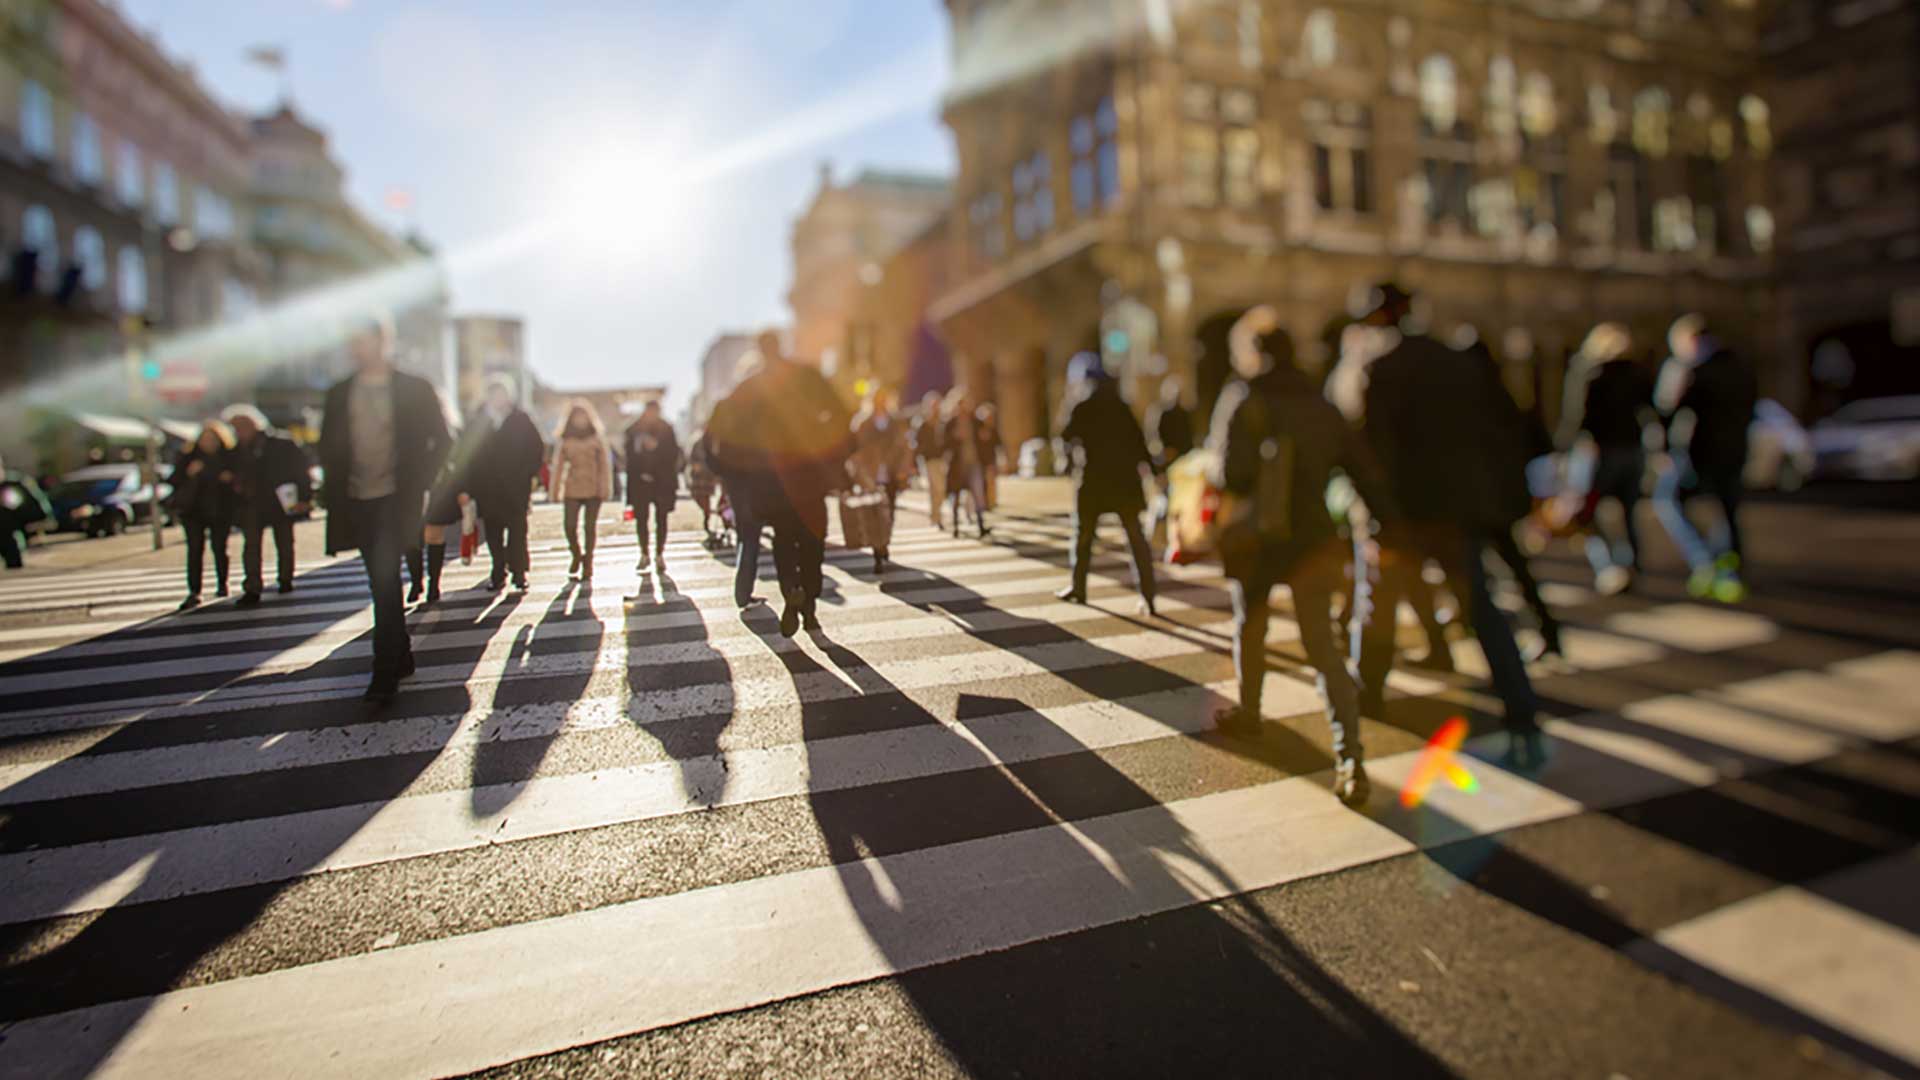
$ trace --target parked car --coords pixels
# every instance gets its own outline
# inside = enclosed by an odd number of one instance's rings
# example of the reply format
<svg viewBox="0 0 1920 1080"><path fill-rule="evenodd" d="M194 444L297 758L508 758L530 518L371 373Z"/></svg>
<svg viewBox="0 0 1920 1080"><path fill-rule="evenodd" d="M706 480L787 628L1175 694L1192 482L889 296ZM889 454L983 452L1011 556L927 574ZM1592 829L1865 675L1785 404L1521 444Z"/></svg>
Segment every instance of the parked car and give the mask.
<svg viewBox="0 0 1920 1080"><path fill-rule="evenodd" d="M103 464L83 468L66 474L47 496L54 512L55 531L78 531L90 537L115 535L136 524L150 520L153 509L153 489L143 481L138 464ZM171 494L171 487L162 478L159 494L163 503Z"/></svg>
<svg viewBox="0 0 1920 1080"><path fill-rule="evenodd" d="M1808 433L1785 407L1772 399L1762 399L1756 403L1754 418L1750 426L1749 453L1745 474L1745 485L1752 490L1795 491L1814 475L1816 461L1812 442Z"/></svg>
<svg viewBox="0 0 1920 1080"><path fill-rule="evenodd" d="M1816 458L1816 474L1823 477L1875 480L1920 480L1920 394L1860 400L1846 405L1814 425L1810 435Z"/></svg>

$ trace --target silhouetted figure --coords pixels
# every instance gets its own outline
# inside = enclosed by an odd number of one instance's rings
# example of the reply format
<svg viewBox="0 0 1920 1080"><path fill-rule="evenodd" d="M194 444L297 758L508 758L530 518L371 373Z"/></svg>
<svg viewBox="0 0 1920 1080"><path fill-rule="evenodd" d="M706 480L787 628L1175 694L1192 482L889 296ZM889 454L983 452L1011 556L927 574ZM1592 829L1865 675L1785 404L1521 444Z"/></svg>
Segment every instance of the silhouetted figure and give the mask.
<svg viewBox="0 0 1920 1080"><path fill-rule="evenodd" d="M283 595L294 590L295 562L294 514L305 511L311 498L311 479L306 456L292 440L271 431L265 417L251 406L238 405L228 408L223 415L233 432L235 447L229 458L236 494L236 522L242 534L243 594L237 603L244 605L258 604L264 588L262 543L270 529L276 546L278 590Z"/></svg>
<svg viewBox="0 0 1920 1080"><path fill-rule="evenodd" d="M180 521L186 539L186 581L189 592L178 608L184 612L201 604L206 554L211 550L214 566L217 597L229 595L229 563L228 540L233 525L237 498L234 475L231 469L234 438L230 428L220 420L207 420L194 441L176 457L171 475L173 515Z"/></svg>
<svg viewBox="0 0 1920 1080"><path fill-rule="evenodd" d="M320 441L320 455L328 490L326 532L328 554L359 549L369 580L374 617L373 677L365 697L378 704L392 700L399 682L415 671L399 581L402 552L420 535L425 494L444 463L450 443L441 402L430 383L392 368L392 325L383 317L365 320L357 326L349 345L357 372L328 390Z"/></svg>
<svg viewBox="0 0 1920 1080"><path fill-rule="evenodd" d="M406 552L406 560L411 582L406 602L410 605L423 601L428 605L439 602L446 555L447 529L463 525L465 493L460 490L463 471L456 455L450 455L430 489L419 546ZM457 429L457 421L443 414L450 431ZM465 440L455 438L455 445L460 446Z"/></svg>
<svg viewBox="0 0 1920 1080"><path fill-rule="evenodd" d="M943 410L948 461L947 478L952 534L959 537L961 527L960 506L963 496L971 500L979 536L983 538L992 531L984 519L991 497L988 484L989 473L997 467L999 449L991 412L959 388L947 395Z"/></svg>
<svg viewBox="0 0 1920 1080"><path fill-rule="evenodd" d="M849 471L854 484L863 490L885 494L890 521L900 492L904 490L912 474L914 454L909 442L907 426L895 411L892 393L880 389L870 395L852 421L852 456L849 460ZM889 554L889 545L883 539L873 550L875 573L882 572Z"/></svg>
<svg viewBox="0 0 1920 1080"><path fill-rule="evenodd" d="M1245 315L1235 331L1234 365L1244 379L1229 382L1214 409L1210 442L1222 454L1220 488L1242 499L1243 515L1226 528L1221 557L1232 587L1240 703L1218 714L1219 727L1230 733L1257 738L1260 732L1271 593L1276 583L1288 585L1307 660L1315 669L1329 719L1335 768L1334 791L1349 806L1365 804L1370 790L1361 739L1360 683L1349 663L1349 647L1334 636L1332 612L1334 597L1351 580L1364 581L1365 571L1352 538L1343 538L1327 507L1326 490L1338 471L1354 482L1375 521L1389 517L1383 483L1368 451L1316 385L1294 366L1294 347L1271 308L1259 307Z"/></svg>
<svg viewBox="0 0 1920 1080"><path fill-rule="evenodd" d="M628 429L625 436L628 500L633 513L639 549L637 569L644 571L649 567L650 538L656 561L663 561L668 531L669 516L676 502L682 456L675 432L662 414L661 401L657 397L647 402L641 414ZM653 526L650 534L649 515Z"/></svg>
<svg viewBox="0 0 1920 1080"><path fill-rule="evenodd" d="M9 569L21 569L24 564L23 548L26 527L37 521L51 519L52 511L44 492L44 486L27 474L6 469L0 461L0 564Z"/></svg>
<svg viewBox="0 0 1920 1080"><path fill-rule="evenodd" d="M1159 399L1148 411L1146 426L1153 436L1154 464L1156 472L1164 472L1168 466L1192 450L1195 445L1194 416L1183 400L1183 385L1178 378L1168 377L1161 381Z"/></svg>
<svg viewBox="0 0 1920 1080"><path fill-rule="evenodd" d="M553 437L553 457L549 465L549 498L563 505L563 527L571 558L568 577L591 582L601 504L613 498L613 453L596 410L582 398L570 403L565 417ZM584 545L580 535L584 519Z"/></svg>
<svg viewBox="0 0 1920 1080"><path fill-rule="evenodd" d="M1661 521L1690 565L1689 593L1734 604L1745 598L1743 551L1738 521L1751 424L1757 397L1756 379L1743 360L1715 340L1703 316L1686 314L1676 321L1668 334L1672 354L1660 375L1655 402L1667 422L1670 464L1656 483L1655 504ZM1710 537L1704 539L1688 519L1685 503L1694 496L1710 497L1719 504L1723 521Z"/></svg>
<svg viewBox="0 0 1920 1080"><path fill-rule="evenodd" d="M1070 363L1070 376L1078 396L1071 405L1060 437L1074 450L1076 483L1074 520L1076 536L1069 586L1058 593L1062 599L1085 604L1095 535L1101 516L1110 512L1118 517L1129 543L1144 612L1155 614L1155 583L1151 552L1140 520L1146 508L1142 482L1152 463L1144 433L1098 354L1080 353Z"/></svg>
<svg viewBox="0 0 1920 1080"><path fill-rule="evenodd" d="M711 550L720 546L721 535L714 530L712 522L715 511L714 499L718 488L717 475L712 471L709 455L709 447L704 428L691 433L686 451L684 472L689 497L701 511L704 543Z"/></svg>
<svg viewBox="0 0 1920 1080"><path fill-rule="evenodd" d="M1586 477L1583 513L1591 529L1586 546L1598 590L1608 596L1628 589L1640 569L1640 544L1636 515L1646 471L1645 432L1654 419L1652 375L1629 355L1633 342L1627 328L1618 323L1603 323L1593 328L1573 360L1567 381L1559 444L1569 455L1569 475ZM1611 537L1594 511L1603 498L1618 502L1623 520L1622 533Z"/></svg>
<svg viewBox="0 0 1920 1080"><path fill-rule="evenodd" d="M1470 618L1505 710L1505 723L1513 738L1511 757L1516 766L1531 767L1542 762L1545 748L1538 729L1536 699L1507 618L1494 602L1483 562L1491 535L1509 529L1517 516L1503 437L1512 422L1503 418L1517 407L1494 371L1480 360L1454 350L1405 326L1411 298L1393 285L1376 287L1365 322L1380 328L1397 329L1400 341L1371 364L1363 397L1366 438L1386 474L1390 496L1403 518L1384 534L1379 586L1366 617L1360 662L1364 714L1382 716L1386 681L1394 655L1395 613L1399 599L1424 586L1419 572L1423 559L1437 560Z"/></svg>
<svg viewBox="0 0 1920 1080"><path fill-rule="evenodd" d="M942 417L942 396L937 392L929 391L923 398L910 426L909 443L927 483L931 524L937 529L942 527L942 507L946 499L949 474L949 451L946 438L946 425Z"/></svg>
<svg viewBox="0 0 1920 1080"><path fill-rule="evenodd" d="M757 521L772 525L774 558L785 605L780 618L780 632L791 637L803 623L809 630L818 630L817 601L822 589L828 494L844 483L850 436L850 415L829 383L816 370L785 358L776 335L767 333L758 340L762 368L742 381L716 408L707 428L715 459L729 491L743 491Z"/></svg>
<svg viewBox="0 0 1920 1080"><path fill-rule="evenodd" d="M463 460L461 489L478 507L492 564L488 587L495 592L505 588L510 575L516 589L525 591L530 560L527 532L532 486L546 456L545 445L530 416L517 405L514 383L504 375L489 382L482 407L468 420L459 457Z"/></svg>

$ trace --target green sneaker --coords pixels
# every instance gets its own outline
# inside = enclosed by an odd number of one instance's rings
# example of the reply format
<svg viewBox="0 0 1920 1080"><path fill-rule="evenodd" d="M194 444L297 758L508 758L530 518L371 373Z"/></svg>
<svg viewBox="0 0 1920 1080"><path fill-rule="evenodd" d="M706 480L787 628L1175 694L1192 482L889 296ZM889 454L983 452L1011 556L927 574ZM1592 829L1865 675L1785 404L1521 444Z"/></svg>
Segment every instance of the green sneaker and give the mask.
<svg viewBox="0 0 1920 1080"><path fill-rule="evenodd" d="M1719 578L1719 573L1713 566L1704 566L1692 571L1686 584L1688 594L1697 599L1706 599L1710 597Z"/></svg>
<svg viewBox="0 0 1920 1080"><path fill-rule="evenodd" d="M1729 605L1741 603L1747 599L1748 589L1738 576L1732 573L1722 573L1712 582L1711 595L1714 600Z"/></svg>

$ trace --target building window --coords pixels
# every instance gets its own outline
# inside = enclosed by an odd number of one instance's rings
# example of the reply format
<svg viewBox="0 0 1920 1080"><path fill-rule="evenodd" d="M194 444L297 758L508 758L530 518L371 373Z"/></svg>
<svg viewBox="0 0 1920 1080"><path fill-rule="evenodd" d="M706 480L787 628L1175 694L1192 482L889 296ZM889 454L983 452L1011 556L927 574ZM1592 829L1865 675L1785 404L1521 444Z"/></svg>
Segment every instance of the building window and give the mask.
<svg viewBox="0 0 1920 1080"><path fill-rule="evenodd" d="M1260 152L1260 137L1253 128L1229 127L1223 132L1223 163L1225 200L1229 206L1242 209L1253 208L1259 201L1258 169Z"/></svg>
<svg viewBox="0 0 1920 1080"><path fill-rule="evenodd" d="M1262 34L1262 14L1260 0L1242 0L1240 5L1238 33L1240 60L1242 67L1248 70L1257 70L1263 63Z"/></svg>
<svg viewBox="0 0 1920 1080"><path fill-rule="evenodd" d="M1013 171L1014 211L1014 231L1016 239L1024 243L1050 231L1054 222L1050 161L1044 152L1037 152L1031 158L1016 165Z"/></svg>
<svg viewBox="0 0 1920 1080"><path fill-rule="evenodd" d="M56 138L52 97L47 89L36 81L27 80L22 87L20 123L20 134L23 147L33 156L50 161L56 153Z"/></svg>
<svg viewBox="0 0 1920 1080"><path fill-rule="evenodd" d="M1488 79L1484 92L1485 122L1489 131L1498 136L1510 136L1518 130L1518 78L1514 62L1506 56L1496 56L1489 62Z"/></svg>
<svg viewBox="0 0 1920 1080"><path fill-rule="evenodd" d="M73 132L73 170L77 179L83 183L97 185L104 179L105 169L99 128L87 113L79 113L75 116Z"/></svg>
<svg viewBox="0 0 1920 1080"><path fill-rule="evenodd" d="M1326 145L1317 142L1312 148L1314 164L1314 194L1316 206L1322 210L1332 210L1335 206L1334 186L1332 172L1332 149Z"/></svg>
<svg viewBox="0 0 1920 1080"><path fill-rule="evenodd" d="M1702 250L1710 254L1719 248L1720 222L1725 218L1726 194L1723 172L1718 162L1706 155L1694 154L1687 158L1687 190L1692 203L1694 219L1694 230Z"/></svg>
<svg viewBox="0 0 1920 1080"><path fill-rule="evenodd" d="M1502 237L1512 235L1517 214L1514 184L1505 178L1496 178L1473 185L1469 193L1469 204L1474 231L1485 237Z"/></svg>
<svg viewBox="0 0 1920 1080"><path fill-rule="evenodd" d="M1005 244L1003 220L1003 199L997 190L983 193L975 198L969 207L968 215L970 227L973 233L975 249L984 261L998 261L1005 253Z"/></svg>
<svg viewBox="0 0 1920 1080"><path fill-rule="evenodd" d="M1333 13L1325 9L1317 9L1309 13L1304 23L1302 37L1302 49L1304 57L1310 66L1317 69L1331 68L1337 60L1338 50L1337 25Z"/></svg>
<svg viewBox="0 0 1920 1080"><path fill-rule="evenodd" d="M1538 141L1550 138L1557 132L1559 116L1552 83L1543 72L1529 72L1520 85L1518 104L1521 129L1528 139Z"/></svg>
<svg viewBox="0 0 1920 1080"><path fill-rule="evenodd" d="M1669 150L1671 131L1671 105L1669 96L1663 88L1649 87L1635 96L1633 106L1632 129L1632 142L1635 149L1646 156L1657 159L1665 158Z"/></svg>
<svg viewBox="0 0 1920 1080"><path fill-rule="evenodd" d="M171 165L165 162L157 162L154 167L152 208L155 219L162 224L171 225L179 220L179 196L176 175Z"/></svg>
<svg viewBox="0 0 1920 1080"><path fill-rule="evenodd" d="M1685 196L1675 196L1657 200L1654 205L1653 222L1653 249L1660 252L1689 252L1695 250L1698 242L1691 199Z"/></svg>
<svg viewBox="0 0 1920 1080"><path fill-rule="evenodd" d="M75 261L81 269L81 284L88 293L99 291L106 284L108 273L105 245L100 233L92 227L84 225L75 230L74 243Z"/></svg>
<svg viewBox="0 0 1920 1080"><path fill-rule="evenodd" d="M1364 106L1345 102L1333 107L1322 101L1310 101L1302 108L1311 144L1315 206L1322 210L1345 210L1357 213L1367 213L1373 210L1373 189L1370 153L1371 114Z"/></svg>
<svg viewBox="0 0 1920 1080"><path fill-rule="evenodd" d="M1077 215L1088 216L1097 204L1098 185L1094 158L1095 138L1092 117L1075 118L1070 127L1069 143L1072 160L1070 172L1070 184L1074 210Z"/></svg>
<svg viewBox="0 0 1920 1080"><path fill-rule="evenodd" d="M203 186L196 189L194 228L203 238L224 239L231 237L234 227L231 205L223 196L209 188Z"/></svg>
<svg viewBox="0 0 1920 1080"><path fill-rule="evenodd" d="M1549 228L1556 236L1563 220L1564 208L1565 175L1558 171L1522 165L1514 174L1513 191L1515 208L1520 225L1531 235L1538 235Z"/></svg>
<svg viewBox="0 0 1920 1080"><path fill-rule="evenodd" d="M144 312L148 305L147 277L145 259L137 246L127 244L119 250L117 271L119 304L123 311L131 313Z"/></svg>
<svg viewBox="0 0 1920 1080"><path fill-rule="evenodd" d="M138 207L144 204L145 187L141 154L137 145L130 140L122 140L119 146L116 165L116 190L121 202L130 207Z"/></svg>
<svg viewBox="0 0 1920 1080"><path fill-rule="evenodd" d="M1617 109L1613 105L1611 93L1606 86L1595 84L1588 87L1588 114L1589 134L1591 141L1597 145L1611 144L1619 134L1619 118Z"/></svg>
<svg viewBox="0 0 1920 1080"><path fill-rule="evenodd" d="M1111 97L1101 102L1096 111L1094 125L1098 144L1096 153L1099 203L1103 206L1110 206L1117 202L1120 193L1121 179L1117 139L1118 129L1117 109Z"/></svg>
<svg viewBox="0 0 1920 1080"><path fill-rule="evenodd" d="M35 204L27 207L23 213L21 224L21 247L37 254L37 277L42 283L58 280L60 255L56 223L52 213L46 206Z"/></svg>
<svg viewBox="0 0 1920 1080"><path fill-rule="evenodd" d="M1749 94L1740 99L1738 108L1750 152L1757 158L1766 158L1771 154L1772 138L1770 118L1770 110L1765 101L1757 96Z"/></svg>
<svg viewBox="0 0 1920 1080"><path fill-rule="evenodd" d="M1760 206L1753 206L1748 208L1745 215L1749 243L1755 254L1767 254L1773 249L1775 229L1773 216L1767 208Z"/></svg>
<svg viewBox="0 0 1920 1080"><path fill-rule="evenodd" d="M1182 129L1181 140L1182 191L1184 201L1189 205L1200 207L1214 206L1218 199L1220 144L1219 132L1214 127L1190 123Z"/></svg>
<svg viewBox="0 0 1920 1080"><path fill-rule="evenodd" d="M1434 54L1423 61L1419 69L1418 82L1422 119L1428 131L1435 134L1448 135L1454 133L1458 120L1458 93L1455 69L1451 59L1444 55Z"/></svg>

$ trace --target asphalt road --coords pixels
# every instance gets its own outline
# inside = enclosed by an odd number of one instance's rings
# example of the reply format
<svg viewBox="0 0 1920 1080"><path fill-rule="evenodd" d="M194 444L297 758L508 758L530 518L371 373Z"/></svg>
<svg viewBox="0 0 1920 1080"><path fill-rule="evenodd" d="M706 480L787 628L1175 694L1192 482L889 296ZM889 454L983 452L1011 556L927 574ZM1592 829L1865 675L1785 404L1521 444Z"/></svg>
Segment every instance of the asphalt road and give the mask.
<svg viewBox="0 0 1920 1080"><path fill-rule="evenodd" d="M1388 717L1364 728L1377 791L1364 813L1343 809L1327 791L1328 736L1289 621L1275 619L1267 730L1259 742L1220 737L1208 720L1230 675L1226 593L1205 568L1168 573L1160 621L1135 615L1125 562L1107 545L1088 608L1058 603L1068 530L1058 485L1012 483L992 537L955 539L903 513L891 570L876 577L865 553L833 550L821 635L781 640L764 608L742 616L684 506L665 573L636 574L634 541L609 509L592 588L569 583L554 510L536 512L534 589L523 597L476 590L484 564L451 569L447 599L412 616L421 672L386 710L363 707L367 621L358 567L320 557L317 532L303 530L300 588L250 611L220 603L177 617L179 551L91 555L0 582L0 1076L1260 1076L1681 1077L1920 1076L1920 861L1920 516L1891 488L1756 501L1747 518L1753 598L1739 609L1690 602L1665 547L1634 594L1601 598L1569 551L1538 562L1570 630L1567 659L1535 666L1556 749L1546 770L1518 777L1494 763L1503 743L1471 640L1454 643L1463 676L1398 675ZM1428 736L1454 714L1471 720L1470 791L1442 783L1411 810L1397 801Z"/></svg>

